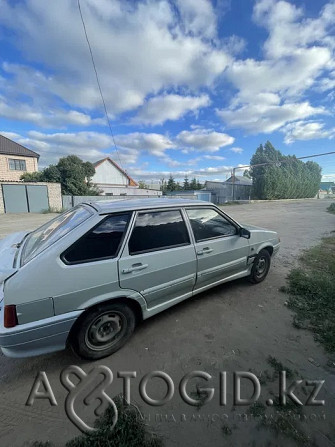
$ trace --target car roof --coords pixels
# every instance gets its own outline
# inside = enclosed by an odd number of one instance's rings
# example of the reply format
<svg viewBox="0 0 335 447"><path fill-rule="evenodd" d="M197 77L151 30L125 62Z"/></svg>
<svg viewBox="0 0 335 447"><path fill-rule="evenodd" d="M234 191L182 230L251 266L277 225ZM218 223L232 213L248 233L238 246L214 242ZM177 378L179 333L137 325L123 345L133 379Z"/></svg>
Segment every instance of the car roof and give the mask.
<svg viewBox="0 0 335 447"><path fill-rule="evenodd" d="M212 203L207 202L200 200L178 199L173 199L167 198L163 199L153 198L147 198L143 199L131 199L109 200L92 201L88 202L84 202L84 204L89 205L96 209L99 214L106 214L123 211L159 208L167 208L185 206L198 205L196 206L212 205Z"/></svg>

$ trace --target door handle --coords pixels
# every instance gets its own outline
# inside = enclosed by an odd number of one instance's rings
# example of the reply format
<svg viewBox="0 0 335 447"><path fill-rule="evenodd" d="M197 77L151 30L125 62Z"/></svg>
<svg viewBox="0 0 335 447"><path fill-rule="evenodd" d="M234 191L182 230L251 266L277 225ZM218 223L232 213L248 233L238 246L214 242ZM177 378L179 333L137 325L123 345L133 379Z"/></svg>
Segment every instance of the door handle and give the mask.
<svg viewBox="0 0 335 447"><path fill-rule="evenodd" d="M201 255L208 254L214 251L212 250L214 249L208 248L210 247L205 247L204 249L197 251L197 255Z"/></svg>
<svg viewBox="0 0 335 447"><path fill-rule="evenodd" d="M122 273L126 274L135 271L139 271L147 268L148 266L148 264L144 264L140 263L138 264L134 264L129 268L122 269Z"/></svg>

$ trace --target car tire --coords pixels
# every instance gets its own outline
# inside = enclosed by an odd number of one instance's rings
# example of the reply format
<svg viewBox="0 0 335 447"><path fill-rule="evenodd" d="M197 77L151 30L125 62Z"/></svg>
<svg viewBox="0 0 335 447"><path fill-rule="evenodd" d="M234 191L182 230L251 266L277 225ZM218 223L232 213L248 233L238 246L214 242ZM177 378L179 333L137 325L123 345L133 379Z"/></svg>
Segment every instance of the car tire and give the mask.
<svg viewBox="0 0 335 447"><path fill-rule="evenodd" d="M263 249L256 256L252 266L251 273L249 277L250 282L254 284L257 284L263 281L266 277L269 271L271 262L271 257L268 251L269 250Z"/></svg>
<svg viewBox="0 0 335 447"><path fill-rule="evenodd" d="M73 329L70 340L70 344L75 353L84 359L93 360L97 360L109 356L121 348L128 340L134 331L136 324L136 317L134 311L128 306L122 303L109 303L95 308L85 313L78 321Z"/></svg>

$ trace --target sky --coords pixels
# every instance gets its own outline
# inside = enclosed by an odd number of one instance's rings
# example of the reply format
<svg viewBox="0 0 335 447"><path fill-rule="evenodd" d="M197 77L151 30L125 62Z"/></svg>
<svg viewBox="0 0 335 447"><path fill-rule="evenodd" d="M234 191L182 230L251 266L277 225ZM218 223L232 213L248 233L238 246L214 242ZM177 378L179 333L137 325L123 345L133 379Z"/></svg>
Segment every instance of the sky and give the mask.
<svg viewBox="0 0 335 447"><path fill-rule="evenodd" d="M172 175L177 179L197 177L201 182L208 180L225 180L233 167L247 165L258 146L268 140L284 154L294 154L298 157L334 151L335 123L335 1L217 0L148 0L144 1L110 0L79 0L116 146L108 126L76 0L0 0L0 133L40 154L40 168L56 163L60 157L74 154L92 163L109 155L134 178L150 184ZM313 159L322 166L323 180L335 180L335 154Z"/></svg>

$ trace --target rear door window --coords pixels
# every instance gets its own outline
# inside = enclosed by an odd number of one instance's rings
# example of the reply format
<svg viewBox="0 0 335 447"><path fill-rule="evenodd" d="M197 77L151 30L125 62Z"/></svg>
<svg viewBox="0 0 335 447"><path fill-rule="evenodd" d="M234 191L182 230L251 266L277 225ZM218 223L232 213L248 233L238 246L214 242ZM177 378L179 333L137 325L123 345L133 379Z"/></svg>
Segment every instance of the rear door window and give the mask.
<svg viewBox="0 0 335 447"><path fill-rule="evenodd" d="M137 216L133 231L129 241L129 252L131 255L165 249L190 244L189 235L183 218L180 210L166 210L162 211L140 212Z"/></svg>

